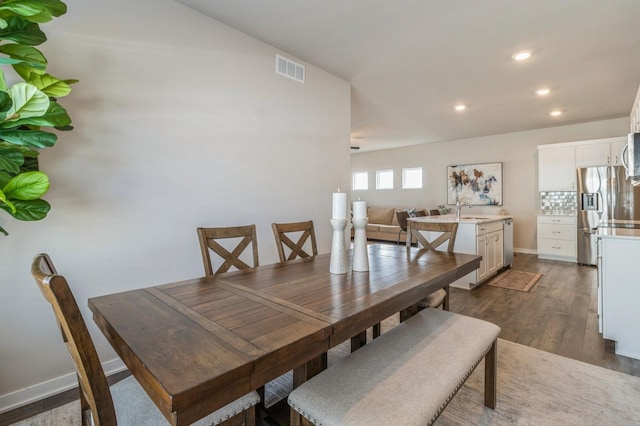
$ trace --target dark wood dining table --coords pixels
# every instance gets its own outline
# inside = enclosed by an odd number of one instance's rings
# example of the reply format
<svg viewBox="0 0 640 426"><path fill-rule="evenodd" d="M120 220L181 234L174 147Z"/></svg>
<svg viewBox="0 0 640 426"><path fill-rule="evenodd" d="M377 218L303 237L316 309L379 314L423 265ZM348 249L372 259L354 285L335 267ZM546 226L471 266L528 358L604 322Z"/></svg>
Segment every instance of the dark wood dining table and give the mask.
<svg viewBox="0 0 640 426"><path fill-rule="evenodd" d="M89 299L95 322L128 368L171 424L189 424L292 369L299 383L323 368L321 360L328 350L394 314L409 309L427 295L478 268L481 258L475 255L431 251L401 246L380 244L368 246L369 272L329 273L329 253L309 258L123 292Z"/></svg>

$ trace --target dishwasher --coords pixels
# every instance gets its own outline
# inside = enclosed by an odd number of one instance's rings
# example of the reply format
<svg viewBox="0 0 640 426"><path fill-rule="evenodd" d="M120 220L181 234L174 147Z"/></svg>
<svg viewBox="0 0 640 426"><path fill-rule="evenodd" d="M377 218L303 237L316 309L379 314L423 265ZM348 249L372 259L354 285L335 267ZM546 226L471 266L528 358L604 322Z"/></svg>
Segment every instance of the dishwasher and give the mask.
<svg viewBox="0 0 640 426"><path fill-rule="evenodd" d="M513 246L513 218L503 219L503 242L504 246L503 257L503 268L511 267L513 262L514 255Z"/></svg>

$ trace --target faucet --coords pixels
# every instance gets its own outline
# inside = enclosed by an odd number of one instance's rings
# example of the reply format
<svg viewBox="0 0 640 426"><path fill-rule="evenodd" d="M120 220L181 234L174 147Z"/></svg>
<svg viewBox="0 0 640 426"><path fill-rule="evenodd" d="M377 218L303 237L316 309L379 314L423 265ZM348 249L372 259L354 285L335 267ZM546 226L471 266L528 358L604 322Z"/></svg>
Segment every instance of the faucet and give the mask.
<svg viewBox="0 0 640 426"><path fill-rule="evenodd" d="M457 200L456 203L456 220L460 221L460 214L463 206L468 206L466 207L472 208L471 204L470 204L467 202L462 202L459 200Z"/></svg>

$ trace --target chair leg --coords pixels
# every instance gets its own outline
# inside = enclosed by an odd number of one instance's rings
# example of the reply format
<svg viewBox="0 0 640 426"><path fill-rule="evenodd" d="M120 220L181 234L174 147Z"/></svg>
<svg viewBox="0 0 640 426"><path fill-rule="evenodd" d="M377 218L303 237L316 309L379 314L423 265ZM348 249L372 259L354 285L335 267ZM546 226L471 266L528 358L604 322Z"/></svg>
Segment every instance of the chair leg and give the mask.
<svg viewBox="0 0 640 426"><path fill-rule="evenodd" d="M495 409L497 397L497 339L495 340L491 348L485 357L485 376L484 405L490 408Z"/></svg>

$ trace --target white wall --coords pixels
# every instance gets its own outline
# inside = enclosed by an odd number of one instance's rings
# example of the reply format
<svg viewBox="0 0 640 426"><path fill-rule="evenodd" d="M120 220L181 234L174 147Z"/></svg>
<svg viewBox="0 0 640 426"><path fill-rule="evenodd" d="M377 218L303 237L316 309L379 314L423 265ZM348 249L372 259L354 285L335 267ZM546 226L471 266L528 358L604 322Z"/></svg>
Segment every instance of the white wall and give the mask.
<svg viewBox="0 0 640 426"><path fill-rule="evenodd" d="M474 138L379 151L352 154L352 171L367 171L369 175L369 191L352 191L352 198L361 198L372 206L417 207L431 209L447 202L447 165L503 162L503 207L474 207L471 213L490 214L503 210L508 214L514 215L514 247L519 251L532 252L536 251L536 213L539 206L537 163L537 145L622 136L628 133L629 117L609 120ZM419 190L402 190L402 167L423 167L423 188ZM394 169L394 190L375 190L375 171Z"/></svg>
<svg viewBox="0 0 640 426"><path fill-rule="evenodd" d="M31 260L38 252L48 252L71 284L104 363L116 356L93 323L86 303L89 297L204 275L195 229L199 226L228 226L255 223L258 229L260 264L275 263L277 256L270 226L271 222L314 219L320 252L329 251L331 234L329 223L332 191L349 186L350 84L308 64L306 85L274 74L276 49L242 34L170 0L67 0L69 14L42 27L50 39L42 48L50 63L50 72L59 77L80 79L70 96L61 100L73 119L75 131L62 133L56 146L41 154L41 168L49 174L53 187L45 197L54 208L42 222L20 223L0 213L0 225L11 233L0 239L0 386L0 412L73 383L72 366L50 310L29 274Z"/></svg>

